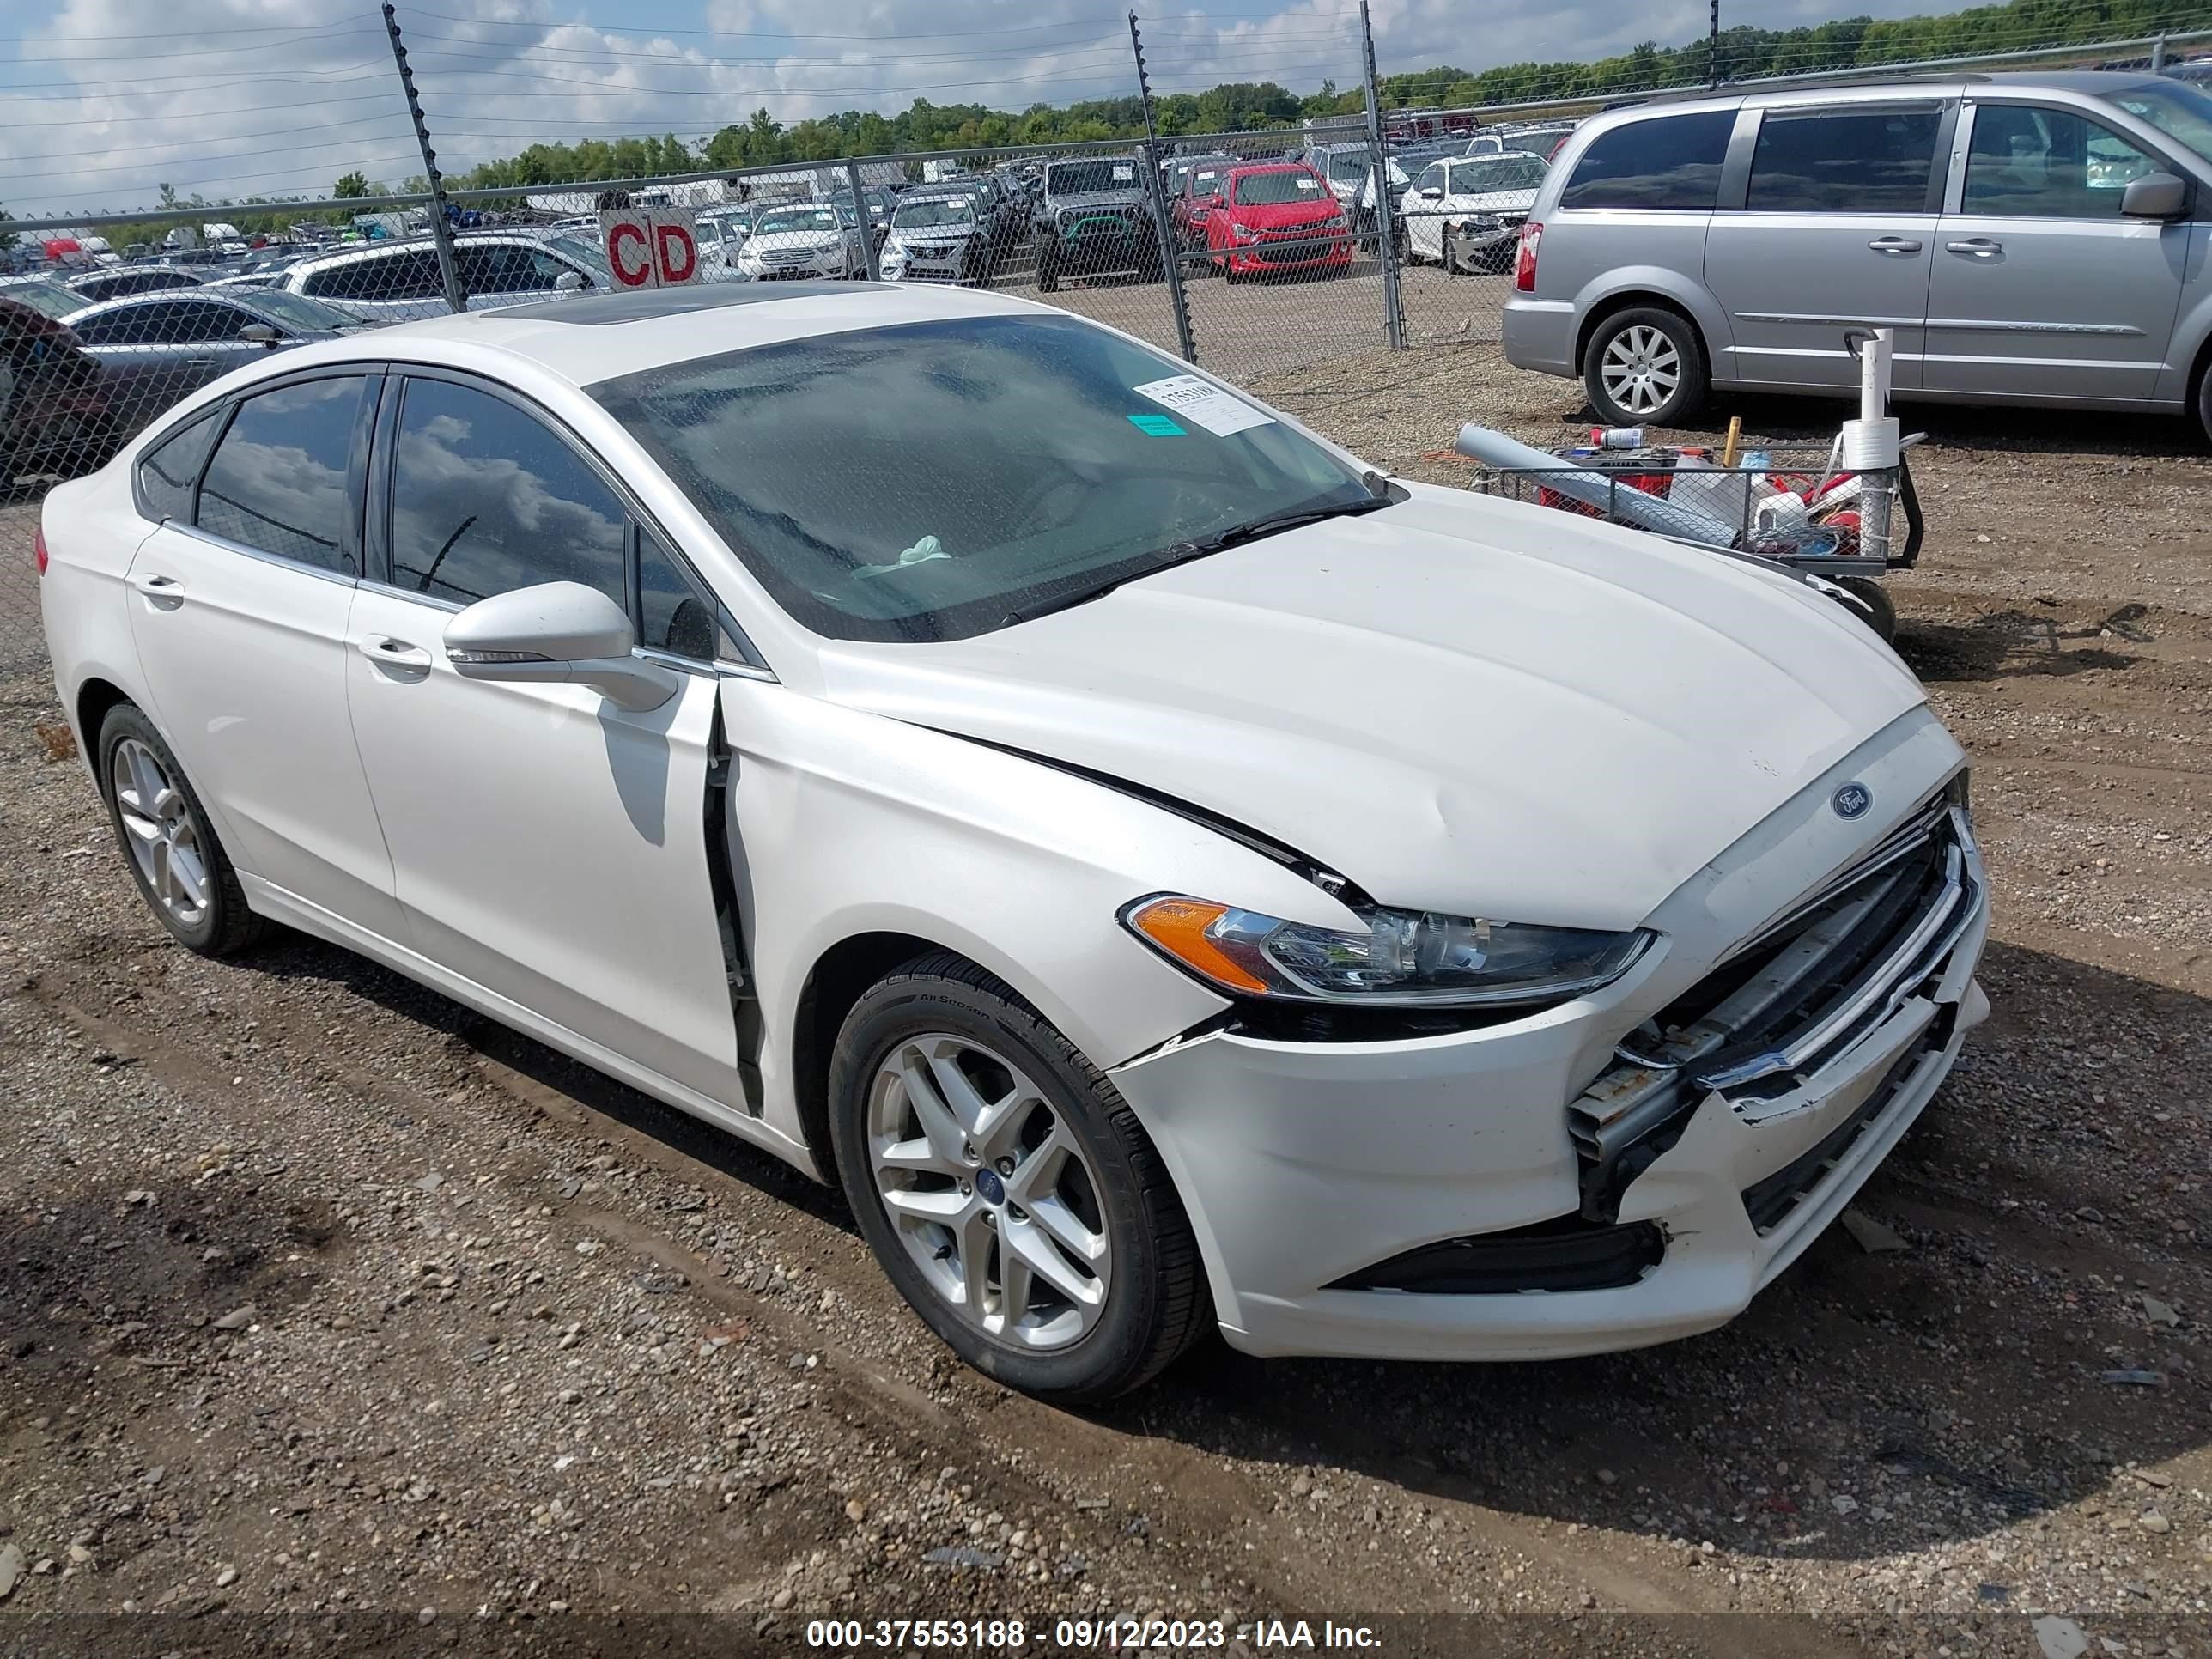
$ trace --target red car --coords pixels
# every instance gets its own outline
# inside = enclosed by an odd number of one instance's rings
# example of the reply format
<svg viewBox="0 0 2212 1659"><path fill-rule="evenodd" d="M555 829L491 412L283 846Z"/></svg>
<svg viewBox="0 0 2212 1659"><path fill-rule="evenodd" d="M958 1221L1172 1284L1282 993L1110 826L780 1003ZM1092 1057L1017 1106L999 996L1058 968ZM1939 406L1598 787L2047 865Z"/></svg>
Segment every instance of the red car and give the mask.
<svg viewBox="0 0 2212 1659"><path fill-rule="evenodd" d="M1346 270L1352 262L1351 233L1341 208L1320 173L1302 162L1234 167L1222 181L1222 204L1208 215L1206 233L1214 266L1232 282L1247 276L1282 272Z"/></svg>

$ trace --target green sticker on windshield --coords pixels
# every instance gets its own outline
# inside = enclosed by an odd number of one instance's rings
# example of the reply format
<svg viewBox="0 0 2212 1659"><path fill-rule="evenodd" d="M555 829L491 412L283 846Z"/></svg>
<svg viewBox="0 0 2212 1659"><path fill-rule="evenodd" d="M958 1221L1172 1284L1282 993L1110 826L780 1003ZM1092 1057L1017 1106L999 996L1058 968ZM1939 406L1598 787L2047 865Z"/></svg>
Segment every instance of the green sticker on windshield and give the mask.
<svg viewBox="0 0 2212 1659"><path fill-rule="evenodd" d="M1164 415L1151 414L1131 414L1126 417L1133 425L1148 435L1159 436L1186 435L1186 430L1172 418Z"/></svg>

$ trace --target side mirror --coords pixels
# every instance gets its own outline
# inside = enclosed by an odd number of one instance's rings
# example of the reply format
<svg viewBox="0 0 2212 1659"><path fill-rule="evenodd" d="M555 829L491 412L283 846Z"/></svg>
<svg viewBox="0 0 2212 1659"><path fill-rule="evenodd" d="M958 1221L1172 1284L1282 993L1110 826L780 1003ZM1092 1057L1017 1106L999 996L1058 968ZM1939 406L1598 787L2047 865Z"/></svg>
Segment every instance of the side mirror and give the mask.
<svg viewBox="0 0 2212 1659"><path fill-rule="evenodd" d="M276 327L265 323L256 322L243 325L238 331L238 338L246 343L269 347L277 344L280 336Z"/></svg>
<svg viewBox="0 0 2212 1659"><path fill-rule="evenodd" d="M556 278L554 286L556 291L570 292L581 291L586 286L586 281L580 273L571 270L562 271Z"/></svg>
<svg viewBox="0 0 2212 1659"><path fill-rule="evenodd" d="M2161 220L2177 217L2187 210L2188 187L2183 179L2170 173L2154 173L2138 177L2127 184L2122 195L2121 211L2124 216Z"/></svg>
<svg viewBox="0 0 2212 1659"><path fill-rule="evenodd" d="M578 583L563 581L538 585L488 598L465 608L447 625L442 637L448 659L458 675L475 680L587 684L625 710L639 713L659 708L673 696L679 684L674 673L634 656L634 635L626 612L600 591Z"/></svg>
<svg viewBox="0 0 2212 1659"><path fill-rule="evenodd" d="M1443 191L1441 186L1429 185L1421 188L1418 193L1424 200L1438 200L1442 198Z"/></svg>

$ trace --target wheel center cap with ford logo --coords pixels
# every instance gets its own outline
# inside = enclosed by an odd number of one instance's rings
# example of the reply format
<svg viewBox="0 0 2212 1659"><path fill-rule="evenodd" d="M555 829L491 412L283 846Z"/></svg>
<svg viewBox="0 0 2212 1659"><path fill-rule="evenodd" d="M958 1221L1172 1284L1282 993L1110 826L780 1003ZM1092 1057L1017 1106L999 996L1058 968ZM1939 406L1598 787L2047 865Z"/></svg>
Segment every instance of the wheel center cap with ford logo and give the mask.
<svg viewBox="0 0 2212 1659"><path fill-rule="evenodd" d="M1855 820L1863 816L1871 807L1873 798L1870 789L1860 781L1851 781L1838 788L1832 797L1832 808L1839 817L1847 820Z"/></svg>
<svg viewBox="0 0 2212 1659"><path fill-rule="evenodd" d="M975 1182L977 1192L988 1203L995 1205L1004 1202L1006 1194L1003 1183L998 1174L988 1167L976 1171Z"/></svg>

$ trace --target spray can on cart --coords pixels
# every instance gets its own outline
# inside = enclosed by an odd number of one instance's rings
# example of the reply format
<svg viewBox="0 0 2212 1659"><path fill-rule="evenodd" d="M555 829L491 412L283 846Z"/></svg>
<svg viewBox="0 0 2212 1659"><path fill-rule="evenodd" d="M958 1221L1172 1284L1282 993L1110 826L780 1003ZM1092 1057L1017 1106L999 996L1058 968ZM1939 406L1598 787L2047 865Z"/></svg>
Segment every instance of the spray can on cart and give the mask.
<svg viewBox="0 0 2212 1659"><path fill-rule="evenodd" d="M1601 428L1590 428L1589 441L1594 447L1607 450L1634 450L1644 447L1644 429L1638 427Z"/></svg>

